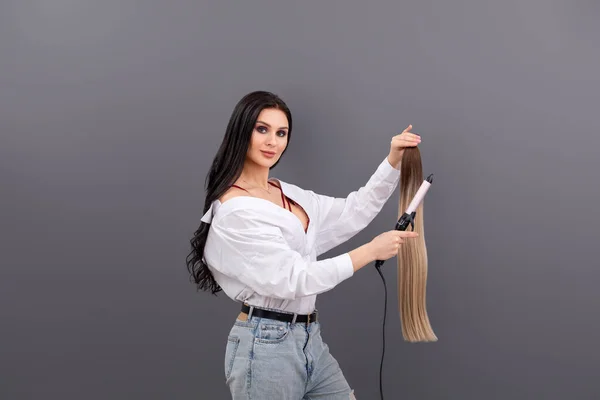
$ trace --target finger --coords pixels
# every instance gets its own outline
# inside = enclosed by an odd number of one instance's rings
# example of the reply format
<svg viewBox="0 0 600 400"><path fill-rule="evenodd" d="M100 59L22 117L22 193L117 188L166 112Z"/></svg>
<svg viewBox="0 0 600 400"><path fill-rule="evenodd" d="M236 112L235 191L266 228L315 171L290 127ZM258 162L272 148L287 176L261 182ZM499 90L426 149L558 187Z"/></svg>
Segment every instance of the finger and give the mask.
<svg viewBox="0 0 600 400"><path fill-rule="evenodd" d="M406 132L410 131L411 128L412 130L412 124L408 124L410 125L402 132Z"/></svg>
<svg viewBox="0 0 600 400"><path fill-rule="evenodd" d="M396 142L395 146L399 148L401 148L411 146L411 147L420 144L420 142L419 140L401 139L400 140Z"/></svg>
<svg viewBox="0 0 600 400"><path fill-rule="evenodd" d="M399 136L404 139L415 140L421 140L420 134L408 132L405 132L400 135Z"/></svg>
<svg viewBox="0 0 600 400"><path fill-rule="evenodd" d="M393 139L408 140L416 140L420 141L421 140L421 136L419 134L415 134L407 132L404 132L393 137Z"/></svg>
<svg viewBox="0 0 600 400"><path fill-rule="evenodd" d="M399 137L394 137L391 143L397 145L401 147L404 145L409 144L418 144L422 141L418 138L414 138L398 136Z"/></svg>
<svg viewBox="0 0 600 400"><path fill-rule="evenodd" d="M420 235L416 232L412 231L398 231L399 238L400 237L417 237Z"/></svg>

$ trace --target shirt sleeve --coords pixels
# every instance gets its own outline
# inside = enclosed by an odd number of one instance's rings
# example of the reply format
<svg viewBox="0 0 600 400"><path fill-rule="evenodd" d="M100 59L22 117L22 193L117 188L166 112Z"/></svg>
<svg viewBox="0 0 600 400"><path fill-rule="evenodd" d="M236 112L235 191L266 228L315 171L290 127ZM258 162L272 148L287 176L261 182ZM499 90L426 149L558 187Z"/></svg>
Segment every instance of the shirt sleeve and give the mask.
<svg viewBox="0 0 600 400"><path fill-rule="evenodd" d="M316 199L318 214L318 230L315 244L317 256L330 250L351 238L365 228L377 215L391 196L398 184L400 176L400 169L395 169L386 158L381 163L365 185L349 194L346 198L339 198L313 193Z"/></svg>
<svg viewBox="0 0 600 400"><path fill-rule="evenodd" d="M240 210L226 214L212 226L205 247L205 261L213 268L226 275L237 279L260 295L291 300L305 296L315 295L331 289L354 274L352 261L348 253L318 261L311 261L289 247L279 227L260 222L257 218L247 218L248 211Z"/></svg>

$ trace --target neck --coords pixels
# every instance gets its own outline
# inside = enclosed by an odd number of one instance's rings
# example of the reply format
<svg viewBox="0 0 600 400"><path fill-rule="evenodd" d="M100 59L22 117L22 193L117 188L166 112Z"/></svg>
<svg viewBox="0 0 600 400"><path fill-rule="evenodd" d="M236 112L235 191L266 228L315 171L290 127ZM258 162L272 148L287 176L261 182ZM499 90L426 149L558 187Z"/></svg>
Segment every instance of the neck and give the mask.
<svg viewBox="0 0 600 400"><path fill-rule="evenodd" d="M242 180L246 183L246 186L250 184L252 188L261 188L267 190L269 189L268 178L269 180L269 168L258 165L250 162L246 162L241 173L240 178Z"/></svg>

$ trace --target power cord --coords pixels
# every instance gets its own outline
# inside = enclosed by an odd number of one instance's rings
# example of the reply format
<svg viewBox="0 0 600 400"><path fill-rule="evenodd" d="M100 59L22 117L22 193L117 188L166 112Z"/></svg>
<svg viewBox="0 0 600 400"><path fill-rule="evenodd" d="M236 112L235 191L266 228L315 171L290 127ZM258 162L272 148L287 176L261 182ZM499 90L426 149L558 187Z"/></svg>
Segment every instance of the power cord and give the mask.
<svg viewBox="0 0 600 400"><path fill-rule="evenodd" d="M383 396L382 373L383 366L385 351L385 326L387 311L387 287L385 279L383 274L381 270L381 264L376 262L376 268L380 275L383 281L384 287L384 305L383 328L383 342L382 355L379 374L380 394L381 400L385 399Z"/></svg>

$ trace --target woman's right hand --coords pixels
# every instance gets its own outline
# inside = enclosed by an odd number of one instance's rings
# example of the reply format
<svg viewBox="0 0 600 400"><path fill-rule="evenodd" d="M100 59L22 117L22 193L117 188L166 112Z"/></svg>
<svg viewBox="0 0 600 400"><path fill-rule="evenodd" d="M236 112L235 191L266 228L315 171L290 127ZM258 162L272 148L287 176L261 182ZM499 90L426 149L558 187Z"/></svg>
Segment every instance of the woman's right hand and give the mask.
<svg viewBox="0 0 600 400"><path fill-rule="evenodd" d="M406 239L418 237L418 233L411 231L404 231L392 230L383 233L374 238L369 244L373 255L375 259L384 261L389 259L398 254L399 246L404 243Z"/></svg>

